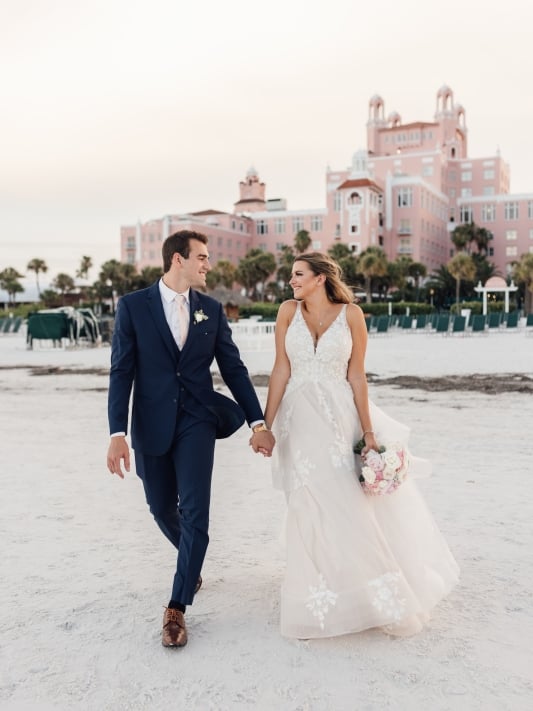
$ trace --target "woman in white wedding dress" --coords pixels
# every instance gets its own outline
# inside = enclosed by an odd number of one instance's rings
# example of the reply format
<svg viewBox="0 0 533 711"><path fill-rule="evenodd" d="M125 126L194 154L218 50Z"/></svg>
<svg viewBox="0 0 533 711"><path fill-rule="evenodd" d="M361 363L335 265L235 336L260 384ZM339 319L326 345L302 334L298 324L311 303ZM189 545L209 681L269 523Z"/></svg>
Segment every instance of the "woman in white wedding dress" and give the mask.
<svg viewBox="0 0 533 711"><path fill-rule="evenodd" d="M267 424L273 428L277 443L273 456L274 485L284 490L287 501L286 536L286 571L281 592L281 631L284 636L296 638L330 637L376 627L397 635L417 633L428 619L430 611L458 580L458 567L412 479L427 472L430 463L412 457L408 477L395 493L381 496L366 496L359 483L353 445L363 437L366 451L391 441L407 444L408 428L396 422L369 401L364 365L367 331L362 312L348 287L341 281L339 265L327 256L316 252L300 255L294 264L290 283L296 298L280 305L276 325L276 358L270 380L265 417Z"/></svg>

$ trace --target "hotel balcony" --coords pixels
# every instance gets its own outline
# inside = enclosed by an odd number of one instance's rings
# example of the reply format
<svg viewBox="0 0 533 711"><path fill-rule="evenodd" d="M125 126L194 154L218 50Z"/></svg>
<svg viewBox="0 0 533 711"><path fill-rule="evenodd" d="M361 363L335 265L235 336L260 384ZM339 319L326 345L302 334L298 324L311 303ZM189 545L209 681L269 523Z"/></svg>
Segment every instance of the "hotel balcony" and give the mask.
<svg viewBox="0 0 533 711"><path fill-rule="evenodd" d="M396 250L398 254L402 254L406 255L414 253L413 252L413 246L399 245Z"/></svg>
<svg viewBox="0 0 533 711"><path fill-rule="evenodd" d="M409 235L413 232L412 231L411 225L400 225L397 229L397 234L400 235Z"/></svg>

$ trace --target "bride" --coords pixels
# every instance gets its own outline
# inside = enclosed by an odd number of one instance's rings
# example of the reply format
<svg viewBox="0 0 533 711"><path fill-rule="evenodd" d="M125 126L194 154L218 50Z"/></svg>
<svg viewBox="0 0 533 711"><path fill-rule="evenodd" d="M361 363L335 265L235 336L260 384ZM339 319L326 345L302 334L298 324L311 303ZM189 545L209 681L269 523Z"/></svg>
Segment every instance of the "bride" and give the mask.
<svg viewBox="0 0 533 711"><path fill-rule="evenodd" d="M364 361L368 333L362 311L354 302L352 292L342 281L339 266L326 255L315 252L300 255L294 263L290 282L295 298L280 305L275 329L276 357L269 385L265 418L278 440L273 456L274 485L284 490L287 502L286 535L286 570L281 592L281 631L284 636L296 638L330 637L381 626L389 634L402 635L417 633L428 619L430 610L448 593L458 579L458 567L412 479L427 472L429 463L411 456L408 478L392 495L368 496L360 486L353 446L359 440L364 439L363 456L390 441L407 443L408 428L390 418L369 400Z"/></svg>

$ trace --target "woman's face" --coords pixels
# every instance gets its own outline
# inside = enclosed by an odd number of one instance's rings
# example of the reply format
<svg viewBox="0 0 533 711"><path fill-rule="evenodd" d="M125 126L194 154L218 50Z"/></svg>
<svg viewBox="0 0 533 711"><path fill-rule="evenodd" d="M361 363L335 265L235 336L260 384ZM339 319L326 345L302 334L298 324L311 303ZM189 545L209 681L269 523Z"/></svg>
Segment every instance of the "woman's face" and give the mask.
<svg viewBox="0 0 533 711"><path fill-rule="evenodd" d="M294 293L294 298L299 299L303 299L320 284L323 278L314 274L307 262L295 260L293 266L289 283Z"/></svg>

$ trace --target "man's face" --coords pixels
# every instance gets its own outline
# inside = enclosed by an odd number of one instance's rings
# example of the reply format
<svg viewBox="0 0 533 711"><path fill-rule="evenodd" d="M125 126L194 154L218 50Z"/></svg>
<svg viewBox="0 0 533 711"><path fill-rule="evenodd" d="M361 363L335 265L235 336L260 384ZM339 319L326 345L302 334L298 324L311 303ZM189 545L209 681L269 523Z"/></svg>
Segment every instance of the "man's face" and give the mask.
<svg viewBox="0 0 533 711"><path fill-rule="evenodd" d="M211 266L209 262L209 253L206 245L195 239L190 239L190 251L189 256L186 260L181 255L177 255L181 265L181 273L190 286L194 288L205 287L206 283L206 273L211 270Z"/></svg>

